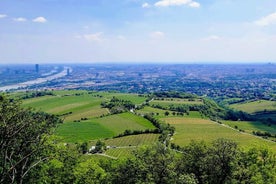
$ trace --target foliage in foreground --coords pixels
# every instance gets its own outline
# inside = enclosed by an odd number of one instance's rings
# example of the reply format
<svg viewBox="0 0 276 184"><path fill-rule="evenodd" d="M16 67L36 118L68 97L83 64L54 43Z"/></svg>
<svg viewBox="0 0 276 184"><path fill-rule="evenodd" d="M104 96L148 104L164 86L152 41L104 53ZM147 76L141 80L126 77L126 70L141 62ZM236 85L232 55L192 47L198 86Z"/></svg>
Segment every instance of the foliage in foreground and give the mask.
<svg viewBox="0 0 276 184"><path fill-rule="evenodd" d="M34 112L30 109L23 109L18 101L10 99L4 96L0 96L0 133L1 137L0 142L0 183L22 183L32 168L34 167L48 158L48 156L44 154L46 146L45 145L46 135L51 134L52 130L60 121L56 116L50 115L43 112Z"/></svg>
<svg viewBox="0 0 276 184"><path fill-rule="evenodd" d="M100 160L96 155L92 156L86 155L80 156L72 147L64 146L55 146L56 151L52 153L53 157L31 171L29 183L74 183L78 184L107 183L123 183L128 184L133 183L196 184L211 184L216 183L220 184L235 183L276 183L276 155L265 148L253 148L247 151L239 150L235 142L223 139L218 139L208 146L203 142L192 142L187 146L180 149L178 151L167 147L161 143L157 143L151 146L143 146L134 151L133 156L120 160L115 160L103 157Z"/></svg>

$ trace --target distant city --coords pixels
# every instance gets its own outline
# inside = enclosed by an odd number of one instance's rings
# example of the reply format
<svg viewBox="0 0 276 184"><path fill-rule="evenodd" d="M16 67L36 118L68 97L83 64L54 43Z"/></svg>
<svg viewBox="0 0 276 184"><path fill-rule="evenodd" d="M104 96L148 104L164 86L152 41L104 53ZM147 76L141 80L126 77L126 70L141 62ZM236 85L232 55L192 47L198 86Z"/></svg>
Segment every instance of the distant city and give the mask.
<svg viewBox="0 0 276 184"><path fill-rule="evenodd" d="M122 65L109 64L57 65L0 65L0 91L28 90L40 90L75 89L84 89L102 91L114 91L134 93L147 93L159 91L180 91L215 98L231 97L252 99L259 98L264 98L266 99L275 98L276 86L276 65L270 63L266 64L230 64L226 65L220 64L188 64L166 65L151 64L145 65L134 65L120 64Z"/></svg>

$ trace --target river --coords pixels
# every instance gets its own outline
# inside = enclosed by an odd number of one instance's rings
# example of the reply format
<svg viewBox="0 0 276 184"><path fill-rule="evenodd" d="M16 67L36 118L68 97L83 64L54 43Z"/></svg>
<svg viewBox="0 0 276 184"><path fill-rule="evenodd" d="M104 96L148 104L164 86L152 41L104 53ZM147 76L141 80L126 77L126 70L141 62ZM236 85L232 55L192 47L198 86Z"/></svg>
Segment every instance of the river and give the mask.
<svg viewBox="0 0 276 184"><path fill-rule="evenodd" d="M11 85L0 87L0 91L4 91L15 90L19 88L26 88L30 86L43 83L49 81L63 77L67 75L67 69L69 69L70 73L72 72L72 68L70 67L65 67L64 66L63 71L59 72L61 73L56 74L43 78L38 78L34 80L28 81L21 83Z"/></svg>

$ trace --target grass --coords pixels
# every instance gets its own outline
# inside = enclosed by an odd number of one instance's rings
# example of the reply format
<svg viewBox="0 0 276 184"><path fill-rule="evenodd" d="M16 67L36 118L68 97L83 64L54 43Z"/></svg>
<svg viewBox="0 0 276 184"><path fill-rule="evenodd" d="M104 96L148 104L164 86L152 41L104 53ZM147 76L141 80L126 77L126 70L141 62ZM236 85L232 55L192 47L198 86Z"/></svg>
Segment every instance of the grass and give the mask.
<svg viewBox="0 0 276 184"><path fill-rule="evenodd" d="M129 100L136 104L143 103L146 99L146 97L135 94L110 93L108 92L93 92L73 90L67 91L53 91L55 96L45 96L23 100L23 107L32 107L36 109L61 116L64 120L64 124L60 125L56 130L56 134L62 137L67 142L77 142L86 141L103 138L109 138L124 132L126 129L133 130L138 130L153 129L155 128L148 120L130 113L126 113L98 118L102 115L109 114L108 109L101 108L101 101L107 101L115 96L121 99ZM82 118L87 118L87 121L73 122L75 120L79 120Z"/></svg>
<svg viewBox="0 0 276 184"><path fill-rule="evenodd" d="M114 96L116 96L121 99L129 100L136 104L143 103L147 97L139 96L136 94L109 93L107 92L95 92L79 91L73 90L71 91L54 91L55 96L46 96L35 98L27 99L23 101L23 106L28 107L32 107L36 109L50 113L57 114L62 114L72 112L72 114L65 116L65 122L69 122L74 120L78 120L85 117L88 118L98 117L108 113L108 109L101 108L101 101L107 101Z"/></svg>
<svg viewBox="0 0 276 184"><path fill-rule="evenodd" d="M174 104L181 104L196 105L202 105L203 103L204 102L200 99L197 99L192 101L187 99L173 98L166 98L163 100L154 100L150 103L153 104L158 104L162 105L163 104L167 105Z"/></svg>
<svg viewBox="0 0 276 184"><path fill-rule="evenodd" d="M105 145L114 146L120 146L118 147L125 146L137 146L141 145L148 144L155 142L158 140L159 134L141 134L137 135L133 135L121 137L120 138L108 139L104 141L107 144ZM94 143L95 145L95 142Z"/></svg>
<svg viewBox="0 0 276 184"><path fill-rule="evenodd" d="M111 115L100 118L100 116L108 113L107 109L101 108L101 102L110 100L114 95L118 98L131 101L136 104L142 104L147 98L136 94L128 94L105 92L92 92L71 90L73 91L52 91L57 96L46 96L35 98L27 99L23 101L23 106L28 107L33 107L39 110L59 115L71 112L71 113L62 117L66 121L56 129L56 134L62 137L65 142L79 142L110 138L123 132L127 129L132 130L143 130L155 128L148 120L130 113ZM218 138L225 138L234 140L243 147L267 144L276 150L276 144L264 140L247 134L243 134L239 132L215 123L209 120L202 118L199 112L193 111L189 112L189 115L181 116L173 116L171 110L169 116L164 116L165 110L145 106L143 109L136 111L141 114L150 113L155 113L155 117L159 118L164 121L173 125L176 129L176 133L173 137L173 142L182 146L188 144L192 140L203 140L210 142ZM157 140L158 135L154 134L145 134L141 135L123 137L116 139L111 139L105 140L106 144L118 146L136 146L153 142ZM266 109L268 111L275 111L276 107L275 102L261 100L258 101L232 105L231 107L246 111L250 113L262 112ZM238 128L250 133L257 130L275 133L276 129L275 125L268 126L255 122L226 122L224 123L233 127L238 126ZM199 104L203 101L189 101L181 99L168 99L164 101L156 100L150 103L158 103L164 105L175 104L175 105L196 103ZM116 149L107 151L110 156L127 155L133 147L130 149L124 148ZM79 120L82 118L88 118L88 120L79 122L72 122L75 120ZM156 116L157 112L160 115Z"/></svg>
<svg viewBox="0 0 276 184"><path fill-rule="evenodd" d="M151 102L150 101L150 105L159 105L163 107L169 107L171 105L176 105L174 106L183 105L200 105L204 103L201 101L165 101L159 100L155 100Z"/></svg>
<svg viewBox="0 0 276 184"><path fill-rule="evenodd" d="M108 149L105 153L105 154L113 157L120 158L120 157L122 158L129 157L133 154L131 153L137 148L131 147L129 148L124 148Z"/></svg>
<svg viewBox="0 0 276 184"><path fill-rule="evenodd" d="M144 108L136 111L138 113L143 115L148 114L153 114L157 117L160 118L164 118L168 116L165 116L165 112L168 111L170 113L169 116L170 117L174 117L176 116L172 115L173 111L158 109L159 108L154 108L150 106L145 106ZM189 115L185 115L187 114L183 115L190 118L202 118L202 115L197 111L189 111ZM182 116L177 116L180 117Z"/></svg>
<svg viewBox="0 0 276 184"><path fill-rule="evenodd" d="M236 126L240 129L244 130L245 132L252 133L252 131L256 131L269 132L273 134L276 134L276 125L272 124L269 126L260 122L244 121L223 121L223 123L233 128Z"/></svg>
<svg viewBox="0 0 276 184"><path fill-rule="evenodd" d="M84 122L73 122L61 124L57 129L55 133L57 135L62 137L64 142L71 142L71 143L88 141L90 140L99 139L107 137L111 137L115 135L113 131L97 122L86 121Z"/></svg>
<svg viewBox="0 0 276 184"><path fill-rule="evenodd" d="M28 99L23 102L23 106L30 106L36 109L50 113L62 115L61 114L72 112L72 114L67 115L62 118L65 118L65 122L69 122L74 120L78 120L85 117L88 118L98 117L104 114L108 114L108 110L101 107L100 103L104 100L103 99L90 96L91 95L85 95L81 96L45 96L37 98Z"/></svg>
<svg viewBox="0 0 276 184"><path fill-rule="evenodd" d="M116 97L123 100L128 100L134 103L135 104L141 104L146 101L147 97L143 96L139 96L138 94L122 93L110 92L94 92L94 96L96 94L103 96L103 98L107 99L111 99L112 97Z"/></svg>
<svg viewBox="0 0 276 184"><path fill-rule="evenodd" d="M269 111L276 111L276 102L274 101L263 100L259 100L257 101L242 103L240 103L231 105L229 106L235 109L244 111L248 113L252 114L260 112Z"/></svg>
<svg viewBox="0 0 276 184"><path fill-rule="evenodd" d="M56 130L56 134L62 137L65 142L80 142L94 140L96 139L109 138L124 132L126 129L133 130L139 130L154 129L155 127L147 120L143 118L130 113L122 113L124 114L112 115L101 118L94 118L86 121L76 122L68 122L60 125Z"/></svg>
<svg viewBox="0 0 276 184"><path fill-rule="evenodd" d="M130 156L137 146L139 146L147 144L151 144L157 141L159 136L159 134L140 134L138 135L134 135L126 136L118 138L103 140L107 146L114 146L117 148L111 148L106 151L105 154L111 156L118 158L119 157L123 157ZM90 142L90 145L94 145L96 144L96 140Z"/></svg>
<svg viewBox="0 0 276 184"><path fill-rule="evenodd" d="M114 132L115 135L122 133L127 129L132 130L139 130L154 129L155 127L147 120L139 116L129 113L122 113L124 114L120 114L108 116L102 118L94 119L95 122L99 123L105 127L107 127Z"/></svg>
<svg viewBox="0 0 276 184"><path fill-rule="evenodd" d="M276 143L266 141L260 138L255 137L255 136L242 133L223 126L206 119L188 118L163 118L164 121L173 125L176 129L176 133L173 137L172 143L173 142L181 146L189 144L191 140L199 141L203 140L209 143L214 140L220 138L224 138L232 140L238 143L241 147L245 148L252 147L258 145L266 145L270 146L274 150L276 150Z"/></svg>

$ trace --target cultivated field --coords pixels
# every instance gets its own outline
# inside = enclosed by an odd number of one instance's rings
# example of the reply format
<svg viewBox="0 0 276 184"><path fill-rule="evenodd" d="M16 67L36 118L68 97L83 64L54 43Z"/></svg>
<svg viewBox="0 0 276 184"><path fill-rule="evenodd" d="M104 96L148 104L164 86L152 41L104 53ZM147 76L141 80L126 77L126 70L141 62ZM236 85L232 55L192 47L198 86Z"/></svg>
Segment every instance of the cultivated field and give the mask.
<svg viewBox="0 0 276 184"><path fill-rule="evenodd" d="M109 101L114 96L120 99L129 100L137 105L142 104L147 99L147 95L128 94L104 92L72 91L53 91L54 95L27 99L22 102L25 107L33 107L36 109L59 115L64 119L64 123L59 126L56 131L57 135L61 136L64 142L69 142L73 143L78 142L88 141L92 144L96 140L100 139L105 141L107 145L115 146L120 148L107 150L107 154L116 157L129 154L134 147L143 144L152 143L158 139L158 134L148 134L129 136L113 139L111 138L122 133L127 129L132 130L138 130L155 129L155 127L147 120L142 117L129 112L120 114L110 115L108 109L102 108L100 103ZM232 127L236 126L240 129L245 130L246 133L242 133L225 126L215 123L207 119L203 119L200 113L196 111L191 111L183 116L181 115L173 114L173 111L168 111L169 115L165 116L166 110L145 106L144 108L136 111L139 114L145 114L150 113L163 122L172 124L176 129L176 133L173 137L173 142L181 146L189 144L191 140L203 140L210 142L218 138L225 138L234 140L243 147L246 147L266 144L276 150L276 144L251 135L246 134L255 131L266 131L275 134L276 130L275 125L268 126L257 122L231 122L225 121L224 123ZM275 102L267 101L263 101L252 102L244 104L236 104L231 107L241 109L251 113L260 111L264 111L264 106L267 111L276 110ZM189 104L187 105L198 105L202 104L202 99L196 99L192 101L185 99L173 99L169 98L162 100L155 100L149 103L163 106ZM25 93L20 93L21 97Z"/></svg>
<svg viewBox="0 0 276 184"><path fill-rule="evenodd" d="M154 100L150 102L150 105L159 105L163 107L169 107L171 105L201 105L203 104L202 100L198 99L193 101L190 101L186 99L177 99L169 98L171 99L158 100Z"/></svg>
<svg viewBox="0 0 276 184"><path fill-rule="evenodd" d="M159 134L141 134L139 135L134 135L126 136L118 138L103 140L104 143L105 141L106 146L109 146L112 147L105 152L106 155L118 158L119 157L124 157L129 155L139 146L144 145L151 144L157 141L159 136ZM91 142L90 141L89 145L94 145L96 144L96 140Z"/></svg>
<svg viewBox="0 0 276 184"><path fill-rule="evenodd" d="M252 133L252 131L257 131L268 132L272 134L276 134L276 125L274 124L269 124L271 125L264 124L260 122L244 121L223 121L223 123L233 128L235 128L235 126L239 129L243 130L248 133Z"/></svg>
<svg viewBox="0 0 276 184"><path fill-rule="evenodd" d="M248 113L252 114L260 112L271 111L276 111L276 101L260 100L252 102L241 103L230 105L230 107L235 109L244 111Z"/></svg>
<svg viewBox="0 0 276 184"><path fill-rule="evenodd" d="M134 135L126 136L118 138L104 140L105 144L111 146L123 147L128 146L137 146L146 144L150 144L158 140L159 134L141 134L137 135Z"/></svg>
<svg viewBox="0 0 276 184"><path fill-rule="evenodd" d="M154 129L155 127L147 120L139 116L137 116L131 113L126 113L115 115L106 115L109 113L108 109L101 107L101 102L110 100L114 95L118 98L131 101L136 104L142 104L146 99L146 97L133 94L112 93L106 92L71 91L54 91L54 96L45 96L27 99L23 101L23 106L28 107L32 107L39 110L58 115L64 120L64 123L59 126L56 131L56 134L62 137L65 142L75 142L86 141L103 138L109 138L124 132L126 129L133 130L139 130ZM21 93L20 95L25 95Z"/></svg>
<svg viewBox="0 0 276 184"><path fill-rule="evenodd" d="M163 118L164 121L171 124L176 128L176 132L173 138L172 142L183 146L189 144L191 140L199 141L203 140L210 143L212 141L219 138L223 138L230 139L238 143L241 147L245 148L262 145L267 145L271 147L276 151L276 143L270 142L257 137L234 130L209 120L192 118L173 118Z"/></svg>

